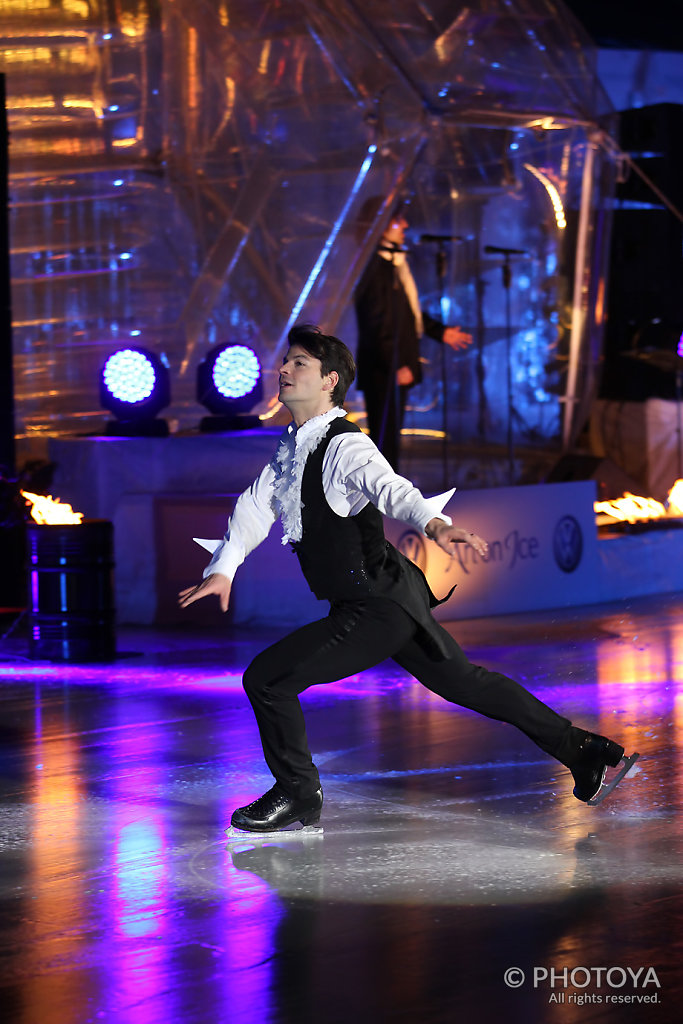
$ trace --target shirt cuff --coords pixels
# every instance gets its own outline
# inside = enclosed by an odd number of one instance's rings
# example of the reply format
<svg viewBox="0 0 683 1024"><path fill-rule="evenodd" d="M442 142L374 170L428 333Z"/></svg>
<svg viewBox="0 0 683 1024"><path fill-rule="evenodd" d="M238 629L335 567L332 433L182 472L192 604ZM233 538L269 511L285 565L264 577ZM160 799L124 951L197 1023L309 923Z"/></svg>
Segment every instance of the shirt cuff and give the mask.
<svg viewBox="0 0 683 1024"><path fill-rule="evenodd" d="M222 540L205 540L192 538L202 547L209 551L213 551L213 557L203 572L203 579L215 573L226 576L232 583L237 569L244 559L235 550L233 545L228 545Z"/></svg>
<svg viewBox="0 0 683 1024"><path fill-rule="evenodd" d="M455 492L455 487L447 492L424 499L423 512L418 519L417 524L424 535L428 523L434 518L439 518L448 525L452 525L452 519L442 511Z"/></svg>

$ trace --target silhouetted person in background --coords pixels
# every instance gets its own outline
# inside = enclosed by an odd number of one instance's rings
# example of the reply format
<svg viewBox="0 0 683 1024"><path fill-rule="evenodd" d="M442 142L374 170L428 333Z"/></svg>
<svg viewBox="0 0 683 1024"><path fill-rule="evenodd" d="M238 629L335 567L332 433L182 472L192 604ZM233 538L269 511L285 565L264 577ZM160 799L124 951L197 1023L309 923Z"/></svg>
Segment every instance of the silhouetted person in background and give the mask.
<svg viewBox="0 0 683 1024"><path fill-rule="evenodd" d="M466 349L473 339L458 327L447 327L421 310L417 289L405 255L404 240L408 222L400 205L395 210L389 223L355 290L354 299L358 326L358 344L356 356L358 387L364 394L370 436L395 469L399 462L401 432L408 390L421 382L420 339L424 333L456 350ZM367 231L384 200L376 195L367 200L360 211L357 224L362 235Z"/></svg>

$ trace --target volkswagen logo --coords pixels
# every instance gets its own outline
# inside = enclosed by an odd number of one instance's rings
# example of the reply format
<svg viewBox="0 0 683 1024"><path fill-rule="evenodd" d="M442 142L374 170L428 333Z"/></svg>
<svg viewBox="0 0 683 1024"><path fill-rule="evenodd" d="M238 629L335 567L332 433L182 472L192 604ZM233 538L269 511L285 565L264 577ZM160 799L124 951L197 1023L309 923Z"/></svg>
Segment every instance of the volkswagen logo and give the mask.
<svg viewBox="0 0 683 1024"><path fill-rule="evenodd" d="M573 516L565 515L556 524L553 536L553 550L555 559L558 566L563 572L568 573L575 571L581 561L583 550L583 539L580 524Z"/></svg>

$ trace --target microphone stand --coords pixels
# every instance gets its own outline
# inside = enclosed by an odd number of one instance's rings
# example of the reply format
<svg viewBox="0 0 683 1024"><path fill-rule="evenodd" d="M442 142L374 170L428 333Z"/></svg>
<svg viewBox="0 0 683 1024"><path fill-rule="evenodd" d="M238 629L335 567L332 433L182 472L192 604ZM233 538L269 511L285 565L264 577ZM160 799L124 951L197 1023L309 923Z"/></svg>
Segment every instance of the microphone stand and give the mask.
<svg viewBox="0 0 683 1024"><path fill-rule="evenodd" d="M442 485L445 492L447 488L448 462L448 426L447 403L447 375L445 343L441 344L441 372L442 394ZM445 286L447 255L443 241L439 241L435 258L435 263L438 288L440 319L443 314L443 301Z"/></svg>
<svg viewBox="0 0 683 1024"><path fill-rule="evenodd" d="M514 455L513 420L514 411L511 362L512 348L511 305L510 289L511 285L511 268L510 259L511 255L527 255L524 250L486 245L484 249L485 253L501 255L505 258L502 267L502 279L505 292L506 351L507 368L506 372L508 423L507 424L507 444L509 484L514 486L515 478Z"/></svg>
<svg viewBox="0 0 683 1024"><path fill-rule="evenodd" d="M514 456L513 405L513 396L511 362L512 345L511 332L511 296L510 292L511 278L510 256L506 252L502 269L503 286L505 290L506 339L507 383L507 404L508 412L507 437L509 484L513 486L515 479Z"/></svg>
<svg viewBox="0 0 683 1024"><path fill-rule="evenodd" d="M435 255L435 269L438 287L439 305L440 315L442 315L447 263L447 252L444 243L463 241L462 236L454 236L431 234L423 234L419 237L421 242L437 243L437 249ZM442 483L445 491L448 486L448 430L446 344L442 342L441 351L442 416Z"/></svg>

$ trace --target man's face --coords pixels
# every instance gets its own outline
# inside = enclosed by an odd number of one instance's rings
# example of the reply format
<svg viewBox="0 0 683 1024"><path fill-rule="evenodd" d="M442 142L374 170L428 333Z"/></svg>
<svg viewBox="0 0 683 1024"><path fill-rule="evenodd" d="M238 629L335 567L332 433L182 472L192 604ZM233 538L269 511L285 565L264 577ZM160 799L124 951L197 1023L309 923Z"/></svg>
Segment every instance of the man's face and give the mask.
<svg viewBox="0 0 683 1024"><path fill-rule="evenodd" d="M279 399L288 409L293 405L316 405L328 399L331 406L331 393L334 388L329 376L321 376L321 362L299 345L292 345L285 356L279 374Z"/></svg>
<svg viewBox="0 0 683 1024"><path fill-rule="evenodd" d="M403 214L399 214L393 217L383 235L383 240L401 246L404 244L405 232L409 225Z"/></svg>

